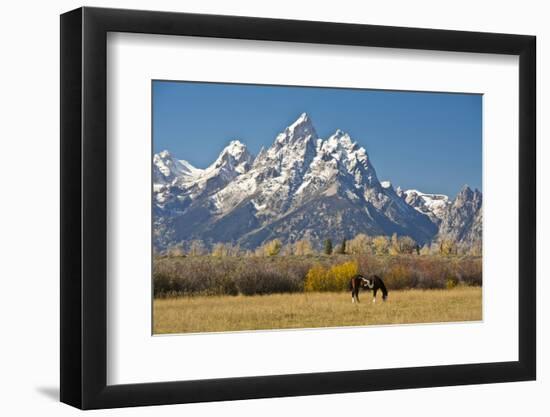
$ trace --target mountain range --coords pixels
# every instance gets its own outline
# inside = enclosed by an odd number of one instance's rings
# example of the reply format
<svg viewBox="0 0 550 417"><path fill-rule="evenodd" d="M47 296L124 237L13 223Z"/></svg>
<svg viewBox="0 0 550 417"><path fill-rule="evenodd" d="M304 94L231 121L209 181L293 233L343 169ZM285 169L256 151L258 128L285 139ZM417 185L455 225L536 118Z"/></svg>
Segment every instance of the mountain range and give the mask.
<svg viewBox="0 0 550 417"><path fill-rule="evenodd" d="M159 251L177 243L201 239L207 246L219 242L230 242L252 250L269 240L278 239L286 244L307 238L318 246L326 237L336 241L363 233L370 235L408 235L424 246L445 237L463 245L480 245L482 233L482 193L465 186L453 200L443 194L429 194L414 190L395 189L389 181L379 181L373 164L365 149L357 144L347 133L338 129L329 138L320 138L309 116L304 112L297 120L278 134L270 147L261 150L255 158L239 140L232 140L212 164L204 169L195 168L185 160L178 160L167 150L153 156L153 198L154 246Z"/></svg>

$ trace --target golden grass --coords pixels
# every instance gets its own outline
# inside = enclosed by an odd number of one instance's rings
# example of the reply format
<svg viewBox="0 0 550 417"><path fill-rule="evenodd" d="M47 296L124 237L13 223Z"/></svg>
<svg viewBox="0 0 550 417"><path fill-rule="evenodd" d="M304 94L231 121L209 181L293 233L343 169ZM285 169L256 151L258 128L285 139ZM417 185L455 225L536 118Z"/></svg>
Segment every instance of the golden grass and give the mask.
<svg viewBox="0 0 550 417"><path fill-rule="evenodd" d="M203 296L160 299L155 299L153 305L154 334L253 330L326 327L357 326L380 324L391 324L466 321L482 320L482 289L478 287L458 287L448 290L413 290L391 291L387 303L382 302L379 294L377 302L373 305L371 294L363 291L360 305L352 304L349 293L308 293L278 294L259 296Z"/></svg>

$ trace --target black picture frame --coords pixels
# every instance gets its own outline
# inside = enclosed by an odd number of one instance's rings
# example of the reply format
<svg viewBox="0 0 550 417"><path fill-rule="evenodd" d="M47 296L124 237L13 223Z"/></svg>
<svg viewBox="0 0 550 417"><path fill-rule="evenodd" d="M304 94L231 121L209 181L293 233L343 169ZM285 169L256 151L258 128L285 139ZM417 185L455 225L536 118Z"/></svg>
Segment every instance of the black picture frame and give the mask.
<svg viewBox="0 0 550 417"><path fill-rule="evenodd" d="M536 376L536 118L536 38L531 36L288 20L83 7L61 15L61 310L61 401L82 409L89 409L322 394L534 380ZM121 32L346 45L517 55L519 59L519 312L519 361L474 364L247 377L107 386L107 287L106 283L107 181L106 41L108 32Z"/></svg>

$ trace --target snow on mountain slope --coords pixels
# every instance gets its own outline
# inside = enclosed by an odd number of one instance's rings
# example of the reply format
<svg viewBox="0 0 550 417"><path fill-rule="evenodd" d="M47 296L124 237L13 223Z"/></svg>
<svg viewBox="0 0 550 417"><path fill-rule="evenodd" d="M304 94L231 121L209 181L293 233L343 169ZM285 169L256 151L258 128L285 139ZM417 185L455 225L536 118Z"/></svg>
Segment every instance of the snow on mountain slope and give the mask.
<svg viewBox="0 0 550 417"><path fill-rule="evenodd" d="M155 235L155 247L162 249L175 242L199 239L210 245L216 242L230 242L253 248L273 238L281 239L285 243L304 238L312 239L315 243L327 238L351 238L360 233L409 235L420 243L430 242L437 235L441 213L449 202L445 195L425 194L411 189L404 193L393 188L389 182L380 183L373 165L365 149L354 142L350 135L339 129L327 139L319 138L310 117L305 113L276 136L271 146L253 158L240 141L232 141L220 154L213 164L202 170L193 167L184 161L175 161L166 151L154 156L155 202L155 227L163 232Z"/></svg>
<svg viewBox="0 0 550 417"><path fill-rule="evenodd" d="M427 215L435 221L440 221L446 212L451 203L447 195L439 194L432 194L424 193L414 189L410 189L408 190L402 191L402 196L405 200L405 202L413 207L419 212Z"/></svg>
<svg viewBox="0 0 550 417"><path fill-rule="evenodd" d="M211 198L217 209L217 214L223 214L235 208L246 199L250 199L260 216L270 216L287 210L291 204L294 193L301 184L303 176L316 153L317 134L308 115L304 113L292 124L277 136L272 146L258 155L254 161L251 169L231 182L227 187L221 190Z"/></svg>
<svg viewBox="0 0 550 417"><path fill-rule="evenodd" d="M237 176L246 172L254 160L244 144L237 140L233 140L222 151L214 163L204 169L195 168L188 162L184 160L176 160L167 150L154 155L153 160L153 186L156 203L162 208L171 204L174 209L183 209L193 200L204 195L209 195L221 189Z"/></svg>
<svg viewBox="0 0 550 417"><path fill-rule="evenodd" d="M197 177L203 171L194 167L186 161L182 160L178 160L173 157L172 156L169 151L165 150L153 156L153 184L168 184L176 179Z"/></svg>

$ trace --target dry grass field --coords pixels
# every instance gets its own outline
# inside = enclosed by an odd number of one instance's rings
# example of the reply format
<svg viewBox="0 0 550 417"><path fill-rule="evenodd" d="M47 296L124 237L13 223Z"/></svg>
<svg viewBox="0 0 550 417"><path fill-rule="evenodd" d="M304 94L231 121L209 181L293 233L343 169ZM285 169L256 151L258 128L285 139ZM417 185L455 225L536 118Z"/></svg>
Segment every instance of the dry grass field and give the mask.
<svg viewBox="0 0 550 417"><path fill-rule="evenodd" d="M421 290L417 289L390 291L388 302L382 303L379 293L377 302L373 305L370 292L361 292L361 304L352 304L349 293L302 293L242 296L192 296L158 299L154 299L154 334L230 331L326 327L359 326L379 324L395 324L463 321L477 321L482 319L482 288L461 286L452 289L438 290Z"/></svg>

